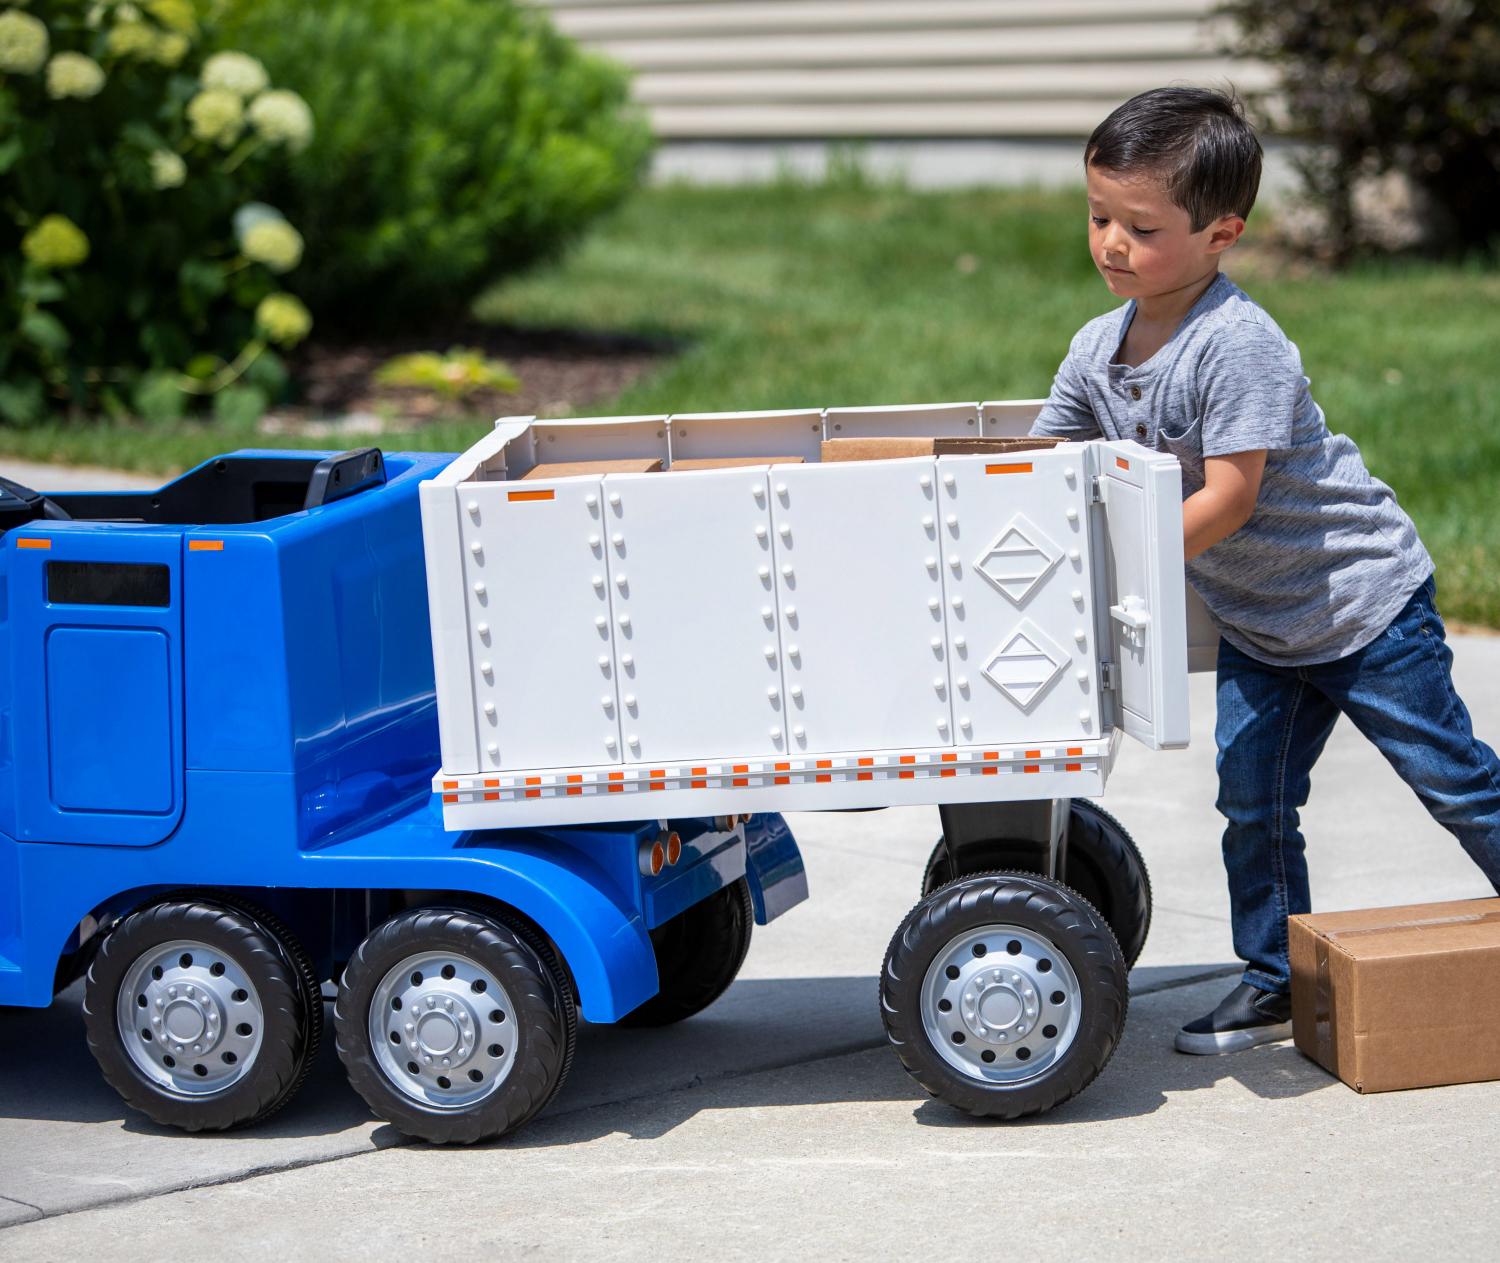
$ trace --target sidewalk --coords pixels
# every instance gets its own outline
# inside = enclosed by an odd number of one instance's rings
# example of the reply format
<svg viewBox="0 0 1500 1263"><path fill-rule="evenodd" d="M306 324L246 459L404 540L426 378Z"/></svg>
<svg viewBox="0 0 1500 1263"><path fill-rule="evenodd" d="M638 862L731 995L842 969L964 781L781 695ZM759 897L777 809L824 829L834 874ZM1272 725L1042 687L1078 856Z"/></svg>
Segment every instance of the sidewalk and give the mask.
<svg viewBox="0 0 1500 1263"><path fill-rule="evenodd" d="M1086 1093L1042 1119L1016 1124L977 1123L924 1096L883 1045L874 978L892 930L917 897L922 866L938 830L936 808L789 817L807 856L812 900L758 933L741 979L715 1007L672 1030L584 1029L571 1078L551 1108L518 1135L487 1148L438 1150L412 1144L367 1116L328 1045L304 1092L265 1128L222 1136L180 1136L128 1114L102 1082L85 1048L76 987L48 1011L0 1010L0 1227L0 1259L199 1257L222 1259L404 1257L436 1248L487 1258L868 1257L1299 1257L1380 1259L1431 1253L1488 1256L1500 1230L1490 1123L1500 1109L1500 1083L1360 1097L1284 1044L1229 1058L1184 1058L1170 1050L1173 1029L1213 1005L1234 976L1214 800L1212 678L1193 677L1194 744L1185 752L1153 753L1126 741L1104 802L1133 832L1150 864L1157 904L1122 1047ZM1318 906L1338 908L1488 895L1488 886L1370 746L1342 722L1319 763L1304 820ZM1453 636L1457 680L1484 738L1500 739L1500 638Z"/></svg>

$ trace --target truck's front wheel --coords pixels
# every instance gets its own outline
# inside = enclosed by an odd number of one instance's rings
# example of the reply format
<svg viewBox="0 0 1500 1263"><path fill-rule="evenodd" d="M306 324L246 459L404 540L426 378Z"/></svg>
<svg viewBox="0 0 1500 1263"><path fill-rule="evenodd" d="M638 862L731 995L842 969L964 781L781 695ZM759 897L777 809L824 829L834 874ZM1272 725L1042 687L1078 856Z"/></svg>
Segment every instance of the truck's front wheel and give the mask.
<svg viewBox="0 0 1500 1263"><path fill-rule="evenodd" d="M1081 1091L1105 1067L1122 1033L1128 1001L1127 969L1111 931L1091 906L1068 888L1042 878L1010 872L960 878L923 899L898 929L888 950L879 989L886 1032L904 1067L932 1095L973 1114L1010 1119L1047 1110Z"/></svg>
<svg viewBox="0 0 1500 1263"><path fill-rule="evenodd" d="M222 1130L263 1119L285 1104L300 1086L316 1054L322 1027L322 1003L311 965L292 935L268 914L218 899L165 901L133 913L106 935L88 971L83 1009L89 1045L105 1077L126 1102L159 1123L192 1131Z"/></svg>
<svg viewBox="0 0 1500 1263"><path fill-rule="evenodd" d="M516 1128L540 1111L558 1090L571 1063L576 1040L576 1011L569 984L546 946L526 932L477 912L454 908L418 908L394 917L374 930L355 953L344 973L335 1007L337 1047L352 1084L374 1112L408 1135L438 1143L471 1143L495 1138Z"/></svg>

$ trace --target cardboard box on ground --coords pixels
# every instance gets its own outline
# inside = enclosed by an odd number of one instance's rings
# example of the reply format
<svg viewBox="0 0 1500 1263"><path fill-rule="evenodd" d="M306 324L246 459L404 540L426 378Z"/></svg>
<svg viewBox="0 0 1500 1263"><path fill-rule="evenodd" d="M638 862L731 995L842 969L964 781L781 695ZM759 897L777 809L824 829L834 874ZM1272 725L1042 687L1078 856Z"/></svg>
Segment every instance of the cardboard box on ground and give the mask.
<svg viewBox="0 0 1500 1263"><path fill-rule="evenodd" d="M1296 916L1288 919L1295 1046L1359 1092L1370 1092L1500 1079L1500 897L1475 900Z"/></svg>

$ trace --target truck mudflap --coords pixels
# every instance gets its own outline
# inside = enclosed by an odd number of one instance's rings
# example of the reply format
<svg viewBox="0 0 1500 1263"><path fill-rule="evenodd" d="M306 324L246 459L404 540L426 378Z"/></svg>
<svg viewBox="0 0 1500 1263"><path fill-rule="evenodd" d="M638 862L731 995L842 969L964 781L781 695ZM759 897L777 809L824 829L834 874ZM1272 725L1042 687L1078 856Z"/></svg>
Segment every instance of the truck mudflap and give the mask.
<svg viewBox="0 0 1500 1263"><path fill-rule="evenodd" d="M746 879L750 888L756 924L765 925L808 898L808 887L804 864L798 846L790 828L779 813L765 813L751 816L744 827L746 843Z"/></svg>

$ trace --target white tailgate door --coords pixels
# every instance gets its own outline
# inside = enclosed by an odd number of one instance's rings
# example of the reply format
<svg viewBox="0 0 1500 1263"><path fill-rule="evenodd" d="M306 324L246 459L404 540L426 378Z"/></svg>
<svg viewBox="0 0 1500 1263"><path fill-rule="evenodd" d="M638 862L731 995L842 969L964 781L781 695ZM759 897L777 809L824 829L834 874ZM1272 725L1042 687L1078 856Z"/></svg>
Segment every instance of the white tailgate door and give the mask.
<svg viewBox="0 0 1500 1263"><path fill-rule="evenodd" d="M961 744L1062 743L1100 737L1100 721L1085 469L1081 450L1020 452L1010 456L951 456L937 461L944 520L942 566L947 597L949 642L952 649L955 722ZM956 512L958 523L948 526L947 514Z"/></svg>
<svg viewBox="0 0 1500 1263"><path fill-rule="evenodd" d="M940 568L927 564L940 554L942 532L933 458L775 467L770 475L777 583L781 621L790 754L942 746L954 743Z"/></svg>
<svg viewBox="0 0 1500 1263"><path fill-rule="evenodd" d="M1118 674L1118 727L1152 748L1185 747L1189 738L1185 593L1180 469L1175 459L1129 442L1090 444L1102 499L1106 560L1098 596L1108 616L1114 663Z"/></svg>
<svg viewBox="0 0 1500 1263"><path fill-rule="evenodd" d="M468 484L458 489L481 769L519 769L617 762L620 737L616 714L606 529L601 520L599 479L573 478L547 481Z"/></svg>
<svg viewBox="0 0 1500 1263"><path fill-rule="evenodd" d="M774 580L775 549L772 537L766 469L753 468L605 476L604 489L609 530L622 536L621 546L611 549L611 594L615 616L624 760L654 762L784 753L781 662Z"/></svg>

